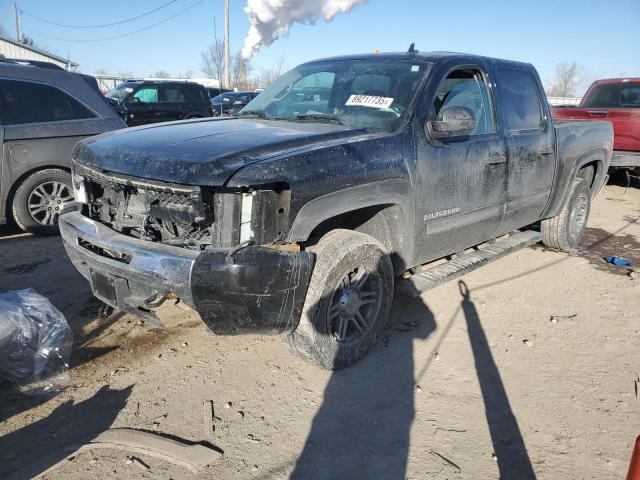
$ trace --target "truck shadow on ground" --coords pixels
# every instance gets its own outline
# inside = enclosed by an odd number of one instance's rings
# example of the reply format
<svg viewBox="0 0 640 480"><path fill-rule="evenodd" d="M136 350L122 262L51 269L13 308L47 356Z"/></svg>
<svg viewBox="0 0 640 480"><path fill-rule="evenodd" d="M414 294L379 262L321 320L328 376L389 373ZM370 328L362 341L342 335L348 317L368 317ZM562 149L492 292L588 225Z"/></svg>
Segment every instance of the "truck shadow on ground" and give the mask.
<svg viewBox="0 0 640 480"><path fill-rule="evenodd" d="M640 264L640 243L634 235L627 233L617 235L600 228L587 228L584 233L581 242L581 248L577 251L576 255L589 261L590 265L598 270L617 275L627 276L630 270L628 267L616 266L605 261L604 258L608 256L613 255L633 260L634 265Z"/></svg>
<svg viewBox="0 0 640 480"><path fill-rule="evenodd" d="M0 478L9 480L14 479L32 478L59 462L69 454L68 447L81 445L109 428L121 410L125 407L133 386L117 390L104 386L90 398L79 402L67 401L56 408L46 417L12 432L0 438Z"/></svg>
<svg viewBox="0 0 640 480"><path fill-rule="evenodd" d="M433 314L420 298L398 297L394 303L391 316L393 320L390 331L398 333L382 339L382 346L358 363L344 370L335 371L326 386L322 404L315 417L302 452L297 460L291 479L354 479L377 478L404 480L406 476L411 430L415 414L414 400L416 388L413 342L427 339L437 329ZM506 479L536 479L520 429L511 408L505 388L492 355L476 309L465 285L461 282L460 287L463 298L461 308L466 321L485 408L485 412L501 478ZM455 316L441 333L446 336ZM419 376L426 372L424 367Z"/></svg>

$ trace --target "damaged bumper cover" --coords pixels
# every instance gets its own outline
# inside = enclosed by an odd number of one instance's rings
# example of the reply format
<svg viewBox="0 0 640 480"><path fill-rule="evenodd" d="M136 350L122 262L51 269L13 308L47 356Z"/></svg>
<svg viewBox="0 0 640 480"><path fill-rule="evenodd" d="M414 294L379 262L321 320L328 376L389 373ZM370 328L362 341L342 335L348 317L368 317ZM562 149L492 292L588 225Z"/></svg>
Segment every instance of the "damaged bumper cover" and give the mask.
<svg viewBox="0 0 640 480"><path fill-rule="evenodd" d="M104 302L159 326L161 324L152 309L170 294L175 294L183 302L195 309L213 332L220 334L257 333L276 334L294 330L299 320L314 262L314 254L307 252L290 252L260 247L248 247L235 252L231 249L209 249L198 251L128 237L76 212L71 212L61 216L59 220L60 230L65 248L75 267L90 282L93 293Z"/></svg>

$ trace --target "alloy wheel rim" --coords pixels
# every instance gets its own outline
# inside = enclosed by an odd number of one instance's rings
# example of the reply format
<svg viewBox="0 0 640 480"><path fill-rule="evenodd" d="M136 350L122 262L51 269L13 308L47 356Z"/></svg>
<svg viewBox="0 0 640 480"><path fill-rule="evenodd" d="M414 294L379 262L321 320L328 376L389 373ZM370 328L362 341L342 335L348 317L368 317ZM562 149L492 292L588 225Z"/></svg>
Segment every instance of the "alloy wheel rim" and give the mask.
<svg viewBox="0 0 640 480"><path fill-rule="evenodd" d="M337 342L345 342L357 339L367 334L374 324L379 312L381 301L381 287L379 277L363 268L359 267L346 274L336 287L329 306L327 317L329 330Z"/></svg>
<svg viewBox="0 0 640 480"><path fill-rule="evenodd" d="M35 221L42 225L48 226L55 225L60 212L65 203L73 200L73 193L69 185L58 181L48 181L40 184L33 189L29 195L27 203L28 209L30 214Z"/></svg>

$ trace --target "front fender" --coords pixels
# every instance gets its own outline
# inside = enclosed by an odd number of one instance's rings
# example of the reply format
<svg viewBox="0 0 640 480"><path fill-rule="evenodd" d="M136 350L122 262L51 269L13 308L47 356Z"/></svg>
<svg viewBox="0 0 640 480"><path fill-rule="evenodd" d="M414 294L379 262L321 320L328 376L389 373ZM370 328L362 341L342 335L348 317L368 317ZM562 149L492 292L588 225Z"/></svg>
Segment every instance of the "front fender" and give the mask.
<svg viewBox="0 0 640 480"><path fill-rule="evenodd" d="M293 222L289 232L288 240L292 242L303 242L307 240L316 227L325 221L335 217L367 207L392 205L400 207L403 218L399 227L398 238L401 244L397 246L398 253L404 258L409 259L413 257L413 233L415 229L415 204L414 193L411 183L404 179L386 179L343 189L320 196L306 203L298 212Z"/></svg>

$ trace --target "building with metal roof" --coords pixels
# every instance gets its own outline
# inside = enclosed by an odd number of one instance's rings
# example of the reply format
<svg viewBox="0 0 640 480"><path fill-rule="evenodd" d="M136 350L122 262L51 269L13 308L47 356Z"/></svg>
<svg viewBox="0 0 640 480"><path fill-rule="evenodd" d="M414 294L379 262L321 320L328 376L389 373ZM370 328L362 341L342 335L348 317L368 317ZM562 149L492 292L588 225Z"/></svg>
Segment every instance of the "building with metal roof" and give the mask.
<svg viewBox="0 0 640 480"><path fill-rule="evenodd" d="M79 64L70 60L53 54L42 49L13 40L0 35L0 54L7 58L41 61L49 62L71 71L77 71Z"/></svg>

